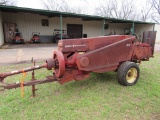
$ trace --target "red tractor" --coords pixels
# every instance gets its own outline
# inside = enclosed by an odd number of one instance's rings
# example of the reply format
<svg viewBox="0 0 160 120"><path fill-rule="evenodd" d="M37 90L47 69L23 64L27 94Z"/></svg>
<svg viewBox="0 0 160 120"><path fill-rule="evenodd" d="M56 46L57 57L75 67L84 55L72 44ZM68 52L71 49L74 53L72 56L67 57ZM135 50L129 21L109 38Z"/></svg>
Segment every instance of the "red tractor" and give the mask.
<svg viewBox="0 0 160 120"><path fill-rule="evenodd" d="M40 33L38 32L33 32L32 35L32 37L30 41L32 43L40 43L41 42L40 37Z"/></svg>
<svg viewBox="0 0 160 120"><path fill-rule="evenodd" d="M24 86L32 86L32 87L36 84L40 84L48 82L58 81L61 84L74 80L78 81L83 80L89 77L91 72L100 73L108 72L113 71L117 72L117 76L118 82L122 85L127 86L131 86L135 84L138 80L140 73L139 66L142 61L149 61L149 57L153 57L154 53L154 48L156 32L154 31L144 32L143 42L139 42L134 36L128 35L117 35L105 36L93 38L73 39L63 40L59 40L58 45L58 50L54 51L51 59L48 59L44 65L31 67L21 70L16 70L11 72L5 73L0 74L0 80L2 83L3 90L6 89L10 89L20 87L21 84L19 83L8 84L3 81L8 76L9 76L30 71L37 69L46 68L49 70L54 70L53 75L49 76L45 79L41 80L36 80L23 83ZM32 78L34 78L34 74L32 74ZM36 89L32 89L34 93Z"/></svg>
<svg viewBox="0 0 160 120"><path fill-rule="evenodd" d="M12 44L18 44L19 43L24 44L24 38L23 40L21 32L14 32L12 42Z"/></svg>
<svg viewBox="0 0 160 120"><path fill-rule="evenodd" d="M57 33L59 34L55 34L53 41L53 42L58 44L58 43L61 38L61 34ZM62 39L69 39L69 36L68 35L63 33L62 35Z"/></svg>

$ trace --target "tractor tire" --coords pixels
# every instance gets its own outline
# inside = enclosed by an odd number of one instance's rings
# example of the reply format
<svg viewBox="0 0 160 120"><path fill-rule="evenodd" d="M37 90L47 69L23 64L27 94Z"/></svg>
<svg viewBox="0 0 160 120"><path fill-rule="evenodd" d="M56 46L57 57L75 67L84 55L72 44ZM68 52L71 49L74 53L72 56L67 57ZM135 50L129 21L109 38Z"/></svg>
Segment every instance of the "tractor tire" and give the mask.
<svg viewBox="0 0 160 120"><path fill-rule="evenodd" d="M11 40L13 41L10 43L15 44L15 40Z"/></svg>
<svg viewBox="0 0 160 120"><path fill-rule="evenodd" d="M118 76L118 82L122 85L127 86L131 86L135 84L136 84L137 80L138 82L139 74L140 72L139 67L136 63L127 61L123 63L122 63L118 69L117 78Z"/></svg>
<svg viewBox="0 0 160 120"><path fill-rule="evenodd" d="M21 41L22 45L23 44L25 43L23 38Z"/></svg>
<svg viewBox="0 0 160 120"><path fill-rule="evenodd" d="M58 44L59 40L56 40L56 44Z"/></svg>

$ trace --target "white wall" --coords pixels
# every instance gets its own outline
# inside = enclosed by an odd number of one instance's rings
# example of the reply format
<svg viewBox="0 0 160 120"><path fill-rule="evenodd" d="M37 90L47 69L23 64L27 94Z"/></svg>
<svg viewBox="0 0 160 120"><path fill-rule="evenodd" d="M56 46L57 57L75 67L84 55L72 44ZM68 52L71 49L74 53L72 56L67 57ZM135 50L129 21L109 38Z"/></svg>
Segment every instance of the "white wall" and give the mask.
<svg viewBox="0 0 160 120"><path fill-rule="evenodd" d="M110 30L114 30L115 29L116 34L124 34L124 29L127 28L131 28L132 26L132 24L130 23L109 23L109 28L105 30L105 34L109 34L110 32Z"/></svg>
<svg viewBox="0 0 160 120"><path fill-rule="evenodd" d="M76 18L67 18L69 19L64 19L64 23L66 27L67 24L82 24L83 26L83 34L87 34L87 37L95 37L103 35L102 34L102 23L104 22L100 21L83 21L82 19Z"/></svg>
<svg viewBox="0 0 160 120"><path fill-rule="evenodd" d="M155 24L155 28L154 28L156 32L157 30L156 39L156 43L160 43L160 24Z"/></svg>
<svg viewBox="0 0 160 120"><path fill-rule="evenodd" d="M3 12L2 17L3 15L3 22L16 23L20 32L22 32L23 38L26 40L24 41L29 41L31 37L32 32L40 32L41 35L53 35L54 31L54 29L60 29L60 19L59 17L55 17L49 18L48 17L35 14L16 13L11 13ZM63 29L66 30L67 30L67 24L82 24L83 26L83 34L87 34L87 37L95 37L100 36L102 35L102 31L103 21L83 21L82 19L78 18L74 18L64 17L63 20ZM109 28L104 31L104 35L109 34L111 29L115 29L117 35L118 34L123 34L124 30L124 28L130 28L131 25L129 24L120 24L110 23L109 26ZM49 26L42 26L41 21L43 19L48 19L49 21Z"/></svg>
<svg viewBox="0 0 160 120"><path fill-rule="evenodd" d="M9 13L3 12L3 22L14 23L16 23L20 32L22 32L23 38L26 40L24 41L29 41L31 37L32 32L40 32L41 35L53 35L54 31L54 29L60 29L60 19L59 17L55 17L49 18L48 17L34 14L14 13ZM76 18L70 18L67 17L63 18L63 29L66 30L67 30L67 24L82 24L83 26L83 34L87 33L88 37L93 37L102 35L102 21L82 21L82 19ZM49 21L49 26L42 26L41 20L43 19L48 19Z"/></svg>
<svg viewBox="0 0 160 120"><path fill-rule="evenodd" d="M0 10L0 46L4 44L4 38L3 31L2 18L2 14Z"/></svg>
<svg viewBox="0 0 160 120"><path fill-rule="evenodd" d="M49 20L49 26L42 26L41 20L44 19L48 19L48 17L38 15L34 14L30 14L18 13L9 13L3 12L2 17L3 15L3 22L14 23L16 23L18 27L18 29L21 33L22 31L23 39L24 37L25 41L29 41L31 38L32 32L40 32L41 35L53 35L54 23L52 19L50 17Z"/></svg>
<svg viewBox="0 0 160 120"><path fill-rule="evenodd" d="M3 12L2 14L3 22L16 23L20 32L22 32L23 38L26 40L24 41L29 41L33 32L40 32L41 35L53 35L54 31L54 29L60 29L60 19L59 17L55 17L49 18L46 16L39 15L37 14L19 13L11 13ZM83 21L83 20L79 18L75 18L63 17L63 26L62 26L64 30L67 30L67 24L82 24L83 26L83 34L87 34L87 37L93 37L100 36L102 35L102 31L103 21ZM130 28L132 27L132 23L108 23L109 24L109 28L104 31L104 35L108 35L110 32L110 30L114 30L115 29L116 34L123 34L125 28ZM137 36L142 35L144 30L153 30L153 25L147 24L135 24L135 28ZM49 26L42 26L41 20L43 19L48 19L49 21ZM0 34L2 34L3 31L2 30ZM2 25L3 24L0 24L0 28ZM107 21L105 22L107 23Z"/></svg>
<svg viewBox="0 0 160 120"><path fill-rule="evenodd" d="M154 28L154 24L135 24L135 32L138 38L140 34L141 36L142 38L143 36L143 32L146 31L153 31Z"/></svg>

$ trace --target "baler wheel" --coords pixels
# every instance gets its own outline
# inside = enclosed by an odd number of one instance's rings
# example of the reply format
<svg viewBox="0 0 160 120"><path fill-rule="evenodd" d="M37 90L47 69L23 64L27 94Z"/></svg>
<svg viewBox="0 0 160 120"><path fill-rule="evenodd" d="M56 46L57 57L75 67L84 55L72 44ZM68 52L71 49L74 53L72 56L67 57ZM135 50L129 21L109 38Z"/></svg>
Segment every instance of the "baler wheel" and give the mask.
<svg viewBox="0 0 160 120"><path fill-rule="evenodd" d="M55 75L58 77L62 77L64 75L65 69L65 64L64 57L61 51L54 51L53 60L54 58L55 64L54 68L55 72Z"/></svg>
<svg viewBox="0 0 160 120"><path fill-rule="evenodd" d="M127 61L127 62L122 63L118 69L118 73L117 74L118 78L118 82L122 85L127 86L131 86L135 84L136 84L137 80L138 82L139 74L139 68L137 64L136 63Z"/></svg>

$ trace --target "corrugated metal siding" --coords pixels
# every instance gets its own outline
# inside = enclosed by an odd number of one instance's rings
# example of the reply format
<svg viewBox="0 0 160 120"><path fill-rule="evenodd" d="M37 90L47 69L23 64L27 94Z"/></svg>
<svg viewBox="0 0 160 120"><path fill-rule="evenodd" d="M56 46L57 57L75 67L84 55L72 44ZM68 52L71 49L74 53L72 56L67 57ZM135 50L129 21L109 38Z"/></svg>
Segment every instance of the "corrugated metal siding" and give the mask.
<svg viewBox="0 0 160 120"><path fill-rule="evenodd" d="M5 22L16 23L20 32L22 32L23 38L26 40L24 41L29 41L33 32L40 32L41 35L45 35L52 36L54 33L54 29L60 29L60 19L59 17L55 17L49 18L48 17L35 14L16 13L9 13L3 12L2 14L3 22ZM63 24L62 28L65 30L67 30L67 24L82 24L83 26L83 34L87 34L87 37L93 37L100 36L102 35L102 31L103 21L83 21L82 19L78 18L74 18L64 17L63 20ZM115 29L116 34L123 34L125 28L131 28L132 26L132 24L120 23L107 23L109 24L109 28L104 31L104 34L107 35L110 33L110 30L114 30ZM135 27L137 36L143 34L143 31L149 30L153 30L153 25L145 24L136 24ZM43 19L48 19L49 21L49 26L42 26L41 20Z"/></svg>
<svg viewBox="0 0 160 120"><path fill-rule="evenodd" d="M153 31L154 25L155 24L151 25L153 24L136 24L135 27L135 32L138 38L141 34L141 37L143 37L143 32L146 31Z"/></svg>
<svg viewBox="0 0 160 120"><path fill-rule="evenodd" d="M52 22L51 18L50 18L43 16L33 14L29 14L15 13L7 13L3 12L3 22L5 22L16 23L20 32L22 32L23 38L26 40L24 41L29 41L31 37L33 31L34 32L40 32L41 35L53 35L54 29L54 22ZM49 26L42 26L41 19L48 19L49 21Z"/></svg>
<svg viewBox="0 0 160 120"><path fill-rule="evenodd" d="M59 17L47 18L49 17L33 14L15 13L9 13L3 12L3 22L5 22L16 23L20 32L22 32L23 38L26 40L24 41L29 41L31 37L33 31L34 32L40 32L41 35L53 35L54 31L54 29L60 29L60 19ZM82 21L82 19L78 18L70 18L66 17L64 18L63 19L63 29L66 30L67 30L67 24L82 24L83 26L83 33L88 35L88 37L92 37L101 36L102 34L102 21ZM48 19L49 21L49 26L42 26L41 21L41 19Z"/></svg>
<svg viewBox="0 0 160 120"><path fill-rule="evenodd" d="M155 31L157 31L156 39L156 43L160 43L160 24L155 24Z"/></svg>
<svg viewBox="0 0 160 120"><path fill-rule="evenodd" d="M83 28L83 33L88 35L86 36L89 37L95 37L103 35L102 34L102 23L104 22L100 21L84 21Z"/></svg>
<svg viewBox="0 0 160 120"><path fill-rule="evenodd" d="M110 32L112 29L112 31L115 30L116 34L124 34L124 29L127 28L131 28L132 26L132 24L120 23L109 23L109 25L108 29L106 29L105 33L107 36Z"/></svg>
<svg viewBox="0 0 160 120"><path fill-rule="evenodd" d="M87 34L87 37L92 37L101 36L102 34L102 21L83 21L82 19L78 18L63 18L63 29L66 30L67 30L67 24L79 24L83 25L83 34Z"/></svg>
<svg viewBox="0 0 160 120"><path fill-rule="evenodd" d="M0 46L4 44L4 38L3 31L2 18L2 14L0 10Z"/></svg>

